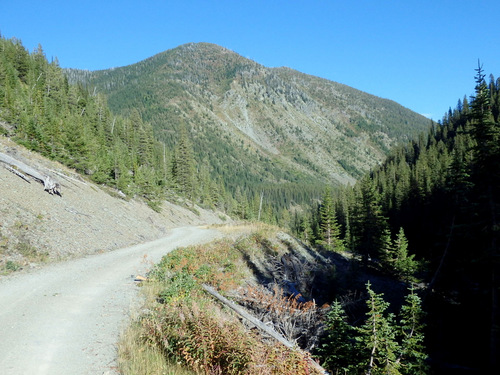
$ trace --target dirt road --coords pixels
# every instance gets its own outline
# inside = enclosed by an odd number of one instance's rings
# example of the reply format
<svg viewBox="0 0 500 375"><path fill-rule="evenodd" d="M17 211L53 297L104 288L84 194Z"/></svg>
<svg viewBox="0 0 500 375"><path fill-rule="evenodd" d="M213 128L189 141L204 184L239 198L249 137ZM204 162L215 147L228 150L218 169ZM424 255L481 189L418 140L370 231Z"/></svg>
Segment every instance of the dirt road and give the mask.
<svg viewBox="0 0 500 375"><path fill-rule="evenodd" d="M134 277L139 274L144 275L154 262L159 261L162 256L175 248L208 241L218 236L218 232L192 227L172 229L168 236L159 240L81 259L50 265L38 271L0 279L0 374L72 374L116 374L116 344L120 331L127 323L130 311L139 304L138 289Z"/></svg>

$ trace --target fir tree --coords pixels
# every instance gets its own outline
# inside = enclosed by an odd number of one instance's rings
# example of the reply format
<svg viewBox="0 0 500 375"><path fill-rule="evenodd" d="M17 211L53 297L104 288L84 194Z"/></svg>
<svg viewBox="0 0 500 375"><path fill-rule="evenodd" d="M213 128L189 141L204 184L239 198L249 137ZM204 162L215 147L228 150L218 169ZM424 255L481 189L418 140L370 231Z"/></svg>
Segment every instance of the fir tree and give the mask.
<svg viewBox="0 0 500 375"><path fill-rule="evenodd" d="M405 304L402 306L400 316L400 328L401 344L398 357L396 362L400 364L400 369L401 373L411 375L425 374L429 371L426 363L427 357L424 344L424 330L425 326L423 322L424 313L421 307L421 299L415 292L413 285L409 290L409 294L405 298Z"/></svg>
<svg viewBox="0 0 500 375"><path fill-rule="evenodd" d="M357 347L361 355L361 360L358 366L360 370L364 370L366 374L399 374L398 368L401 366L397 361L397 354L401 348L396 340L396 333L394 327L394 315L386 312L390 304L383 300L382 294L375 293L371 288L370 281L366 285L369 297L367 301L368 312L367 313L367 319L364 324L358 328Z"/></svg>
<svg viewBox="0 0 500 375"><path fill-rule="evenodd" d="M330 190L328 188L324 193L321 205L319 207L319 217L320 237L317 243L329 250L342 251L344 248L342 240L340 238L340 227L337 221L333 200Z"/></svg>
<svg viewBox="0 0 500 375"><path fill-rule="evenodd" d="M498 175L488 177L492 171L497 170L494 166L498 162L500 153L500 128L493 120L493 115L491 109L490 98L490 91L484 79L484 75L481 64L478 64L476 79L475 96L472 97L471 113L470 115L472 123L472 134L476 142L475 149L476 166L482 178L489 179L493 177L498 177Z"/></svg>
<svg viewBox="0 0 500 375"><path fill-rule="evenodd" d="M474 159L473 166L473 174L475 182L476 208L476 224L481 228L481 238L479 244L483 251L474 256L473 260L483 265L478 271L482 274L473 275L489 289L491 303L490 323L489 364L491 370L499 368L498 358L500 351L500 317L500 309L498 301L498 290L500 290L500 281L498 281L500 272L500 253L498 249L500 237L499 223L500 211L500 169L498 165L500 158L500 123L495 123L492 111L490 91L485 81L482 66L478 64L476 79L475 95L472 99L470 116L471 120L471 132L475 142L473 150ZM488 274L488 280L483 279L483 274Z"/></svg>
<svg viewBox="0 0 500 375"><path fill-rule="evenodd" d="M196 166L194 158L193 149L185 127L183 127L180 134L178 144L174 154L172 166L172 177L175 183L175 187L178 192L190 200L194 199L195 187L195 176Z"/></svg>
<svg viewBox="0 0 500 375"><path fill-rule="evenodd" d="M299 236L303 241L307 243L311 243L314 237L314 235L308 215L303 215L300 220L299 227Z"/></svg>
<svg viewBox="0 0 500 375"><path fill-rule="evenodd" d="M408 251L408 242L405 235L403 228L400 229L394 242L392 256L390 261L391 261L393 269L397 276L405 280L412 280L414 274L417 270L418 262L414 260L415 255L413 254L410 255Z"/></svg>
<svg viewBox="0 0 500 375"><path fill-rule="evenodd" d="M381 240L384 232L387 227L386 219L383 215L380 200L380 196L376 189L373 181L368 177L362 179L358 185L356 193L356 199L352 209L351 220L351 229L355 251L362 256L363 262L366 264L370 258L378 256L381 248Z"/></svg>
<svg viewBox="0 0 500 375"><path fill-rule="evenodd" d="M354 330L347 322L347 318L340 302L334 301L330 307L326 317L325 326L325 335L322 339L318 352L323 359L323 366L330 371L335 374L348 372L352 368L355 361L355 355L353 343Z"/></svg>

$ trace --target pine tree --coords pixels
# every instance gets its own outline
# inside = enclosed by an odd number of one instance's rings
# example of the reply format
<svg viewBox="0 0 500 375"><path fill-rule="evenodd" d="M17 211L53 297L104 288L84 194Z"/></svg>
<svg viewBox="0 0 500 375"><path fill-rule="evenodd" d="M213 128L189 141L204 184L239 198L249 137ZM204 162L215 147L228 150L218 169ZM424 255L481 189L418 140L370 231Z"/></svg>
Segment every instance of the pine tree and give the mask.
<svg viewBox="0 0 500 375"><path fill-rule="evenodd" d="M471 177L472 155L470 149L472 148L470 136L466 135L456 135L455 142L455 146L451 154L451 162L447 174L446 191L453 196L454 207L460 208L462 212L464 207L468 207L469 194L473 186L473 183Z"/></svg>
<svg viewBox="0 0 500 375"><path fill-rule="evenodd" d="M393 270L394 247L393 243L390 229L386 228L381 238L381 259L383 266L387 272L392 273Z"/></svg>
<svg viewBox="0 0 500 375"><path fill-rule="evenodd" d="M318 352L323 360L323 366L331 372L336 374L341 373L347 373L350 369L355 361L355 355L353 343L354 329L348 324L346 315L339 301L334 301L330 307L326 317L325 326L325 335L322 339Z"/></svg>
<svg viewBox="0 0 500 375"><path fill-rule="evenodd" d="M484 75L481 64L478 64L476 79L475 96L472 97L471 112L472 130L472 134L476 142L475 150L476 166L482 177L488 179L494 176L487 177L492 172L499 169L494 167L498 163L500 152L500 128L493 120L493 115L491 111L490 96L490 91L484 79ZM498 171L495 177L498 177Z"/></svg>
<svg viewBox="0 0 500 375"><path fill-rule="evenodd" d="M181 130L177 146L173 157L172 170L172 177L175 183L175 187L178 192L192 201L195 197L195 178L196 166L194 158L194 152L185 127L184 126Z"/></svg>
<svg viewBox="0 0 500 375"><path fill-rule="evenodd" d="M355 251L362 256L362 260L366 264L371 257L378 256L381 248L381 240L387 225L386 219L383 215L380 200L380 196L376 190L374 182L368 177L362 179L358 185L356 193L356 199L352 209L351 220L351 229Z"/></svg>
<svg viewBox="0 0 500 375"><path fill-rule="evenodd" d="M246 196L242 191L242 189L238 186L235 193L234 198L236 202L235 209L233 213L237 215L239 218L244 219L248 219L249 215L249 207L248 200Z"/></svg>
<svg viewBox="0 0 500 375"><path fill-rule="evenodd" d="M310 244L313 240L314 236L310 221L309 220L309 216L307 215L303 215L300 220L299 227L299 236L304 242Z"/></svg>
<svg viewBox="0 0 500 375"><path fill-rule="evenodd" d="M400 328L401 344L398 357L396 362L401 365L400 370L402 374L412 375L425 374L429 371L426 363L427 355L425 352L424 337L424 330L425 326L423 322L424 313L421 307L421 298L416 294L413 286L410 287L409 293L405 298L405 304L402 306L400 316Z"/></svg>
<svg viewBox="0 0 500 375"><path fill-rule="evenodd" d="M356 337L357 343L357 347L361 356L361 360L358 366L360 370L364 370L366 374L399 374L398 368L401 366L397 361L397 354L400 348L396 338L394 315L386 312L390 304L383 300L382 294L375 293L371 288L370 281L366 285L369 297L367 301L368 312L367 313L367 319L363 325L357 329L359 336Z"/></svg>
<svg viewBox="0 0 500 375"><path fill-rule="evenodd" d="M473 151L474 158L473 167L473 173L475 185L476 206L475 210L477 220L476 225L482 228L479 246L483 249L475 255L473 260L484 266L477 270L478 274L472 275L483 283L489 289L491 305L490 322L490 341L489 345L490 369L499 369L498 359L500 352L500 312L498 292L500 285L499 277L500 271L500 253L498 249L500 238L499 222L500 212L500 169L498 165L500 158L500 123L495 123L492 112L490 92L484 78L482 67L479 63L476 78L475 95L472 99L470 116L471 122L471 131L475 144ZM483 280L485 274L489 274L488 280Z"/></svg>
<svg viewBox="0 0 500 375"><path fill-rule="evenodd" d="M413 254L410 255L408 251L408 242L405 235L403 228L400 229L394 242L394 251L392 261L394 270L397 276L405 280L412 280L414 274L417 270L418 262L414 260L415 255Z"/></svg>
<svg viewBox="0 0 500 375"><path fill-rule="evenodd" d="M337 221L333 200L330 190L328 188L324 193L321 205L319 207L319 216L320 238L317 243L329 250L342 251L344 248L342 240L340 238L340 227Z"/></svg>

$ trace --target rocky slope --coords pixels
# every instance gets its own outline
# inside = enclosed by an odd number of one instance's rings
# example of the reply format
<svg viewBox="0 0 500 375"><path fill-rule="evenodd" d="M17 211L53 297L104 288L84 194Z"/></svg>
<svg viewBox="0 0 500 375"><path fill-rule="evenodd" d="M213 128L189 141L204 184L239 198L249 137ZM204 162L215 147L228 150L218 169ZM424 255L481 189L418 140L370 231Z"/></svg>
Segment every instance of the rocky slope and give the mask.
<svg viewBox="0 0 500 375"><path fill-rule="evenodd" d="M199 160L205 160L219 174L223 173L225 180L240 179L277 183L311 180L344 183L352 182L384 158L387 151L396 143L408 140L429 126L429 120L390 100L379 98L341 84L286 68L268 68L217 45L206 43L193 43L177 47L130 66L94 72L67 70L70 81L85 83L108 95L110 107L116 112L127 113L133 108L139 110L144 119L153 125L156 136L170 146L174 146L179 127L186 127L190 132Z"/></svg>
<svg viewBox="0 0 500 375"><path fill-rule="evenodd" d="M220 214L203 210L199 208L190 210L168 202L164 202L162 212L158 214L141 201L121 199L116 192L89 182L59 163L55 163L27 150L4 137L0 137L0 152L7 154L56 179L61 184L62 196L51 195L44 191L43 185L31 179L29 183L7 170L4 163L0 163L0 185L2 189L0 196L0 274L19 269L32 267L47 261L65 259L114 249L158 238L167 234L170 228L182 226L218 223L228 219Z"/></svg>

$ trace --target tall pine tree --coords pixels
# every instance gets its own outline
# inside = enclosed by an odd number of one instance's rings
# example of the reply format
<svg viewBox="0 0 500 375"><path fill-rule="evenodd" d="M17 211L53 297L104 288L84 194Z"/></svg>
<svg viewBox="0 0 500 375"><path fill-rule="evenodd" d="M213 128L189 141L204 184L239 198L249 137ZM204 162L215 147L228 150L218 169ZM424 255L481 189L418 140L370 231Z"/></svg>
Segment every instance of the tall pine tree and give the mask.
<svg viewBox="0 0 500 375"><path fill-rule="evenodd" d="M324 193L321 205L319 207L319 219L320 237L316 242L328 250L342 251L345 248L340 237L340 227L337 220L333 200L330 189L326 189L325 193Z"/></svg>
<svg viewBox="0 0 500 375"><path fill-rule="evenodd" d="M369 297L367 301L368 312L364 325L358 328L357 347L361 355L361 360L358 367L367 374L378 374L382 375L393 374L399 374L398 368L401 366L397 359L397 354L400 348L396 338L394 314L386 312L389 306L388 302L384 301L382 294L375 293L371 288L370 281L366 285Z"/></svg>

